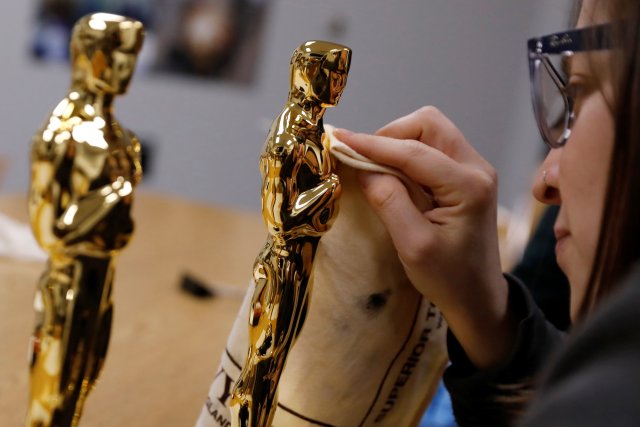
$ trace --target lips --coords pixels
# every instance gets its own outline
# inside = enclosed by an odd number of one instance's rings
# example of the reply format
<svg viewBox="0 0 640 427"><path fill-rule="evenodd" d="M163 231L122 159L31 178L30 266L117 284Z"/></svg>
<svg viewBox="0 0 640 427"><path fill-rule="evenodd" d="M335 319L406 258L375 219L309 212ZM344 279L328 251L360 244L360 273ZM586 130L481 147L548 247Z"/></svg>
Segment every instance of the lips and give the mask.
<svg viewBox="0 0 640 427"><path fill-rule="evenodd" d="M561 227L554 227L554 234L557 242L561 240L570 234L568 230Z"/></svg>
<svg viewBox="0 0 640 427"><path fill-rule="evenodd" d="M563 245L570 233L568 230L561 227L554 227L554 233L556 240L555 253L556 251L556 257L558 257L562 249Z"/></svg>

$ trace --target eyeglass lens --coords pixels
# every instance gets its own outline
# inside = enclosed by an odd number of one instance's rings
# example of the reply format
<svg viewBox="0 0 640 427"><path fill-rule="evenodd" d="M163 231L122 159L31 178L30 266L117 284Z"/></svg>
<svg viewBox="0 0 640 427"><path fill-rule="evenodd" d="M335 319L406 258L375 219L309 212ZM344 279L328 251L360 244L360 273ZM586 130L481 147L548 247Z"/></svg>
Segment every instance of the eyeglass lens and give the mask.
<svg viewBox="0 0 640 427"><path fill-rule="evenodd" d="M542 125L546 128L543 132L551 145L562 145L566 136L566 130L569 123L569 103L565 93L565 86L567 81L566 66L566 58L561 55L546 55L542 58L540 58L536 68L538 88L538 113L541 117L542 121Z"/></svg>

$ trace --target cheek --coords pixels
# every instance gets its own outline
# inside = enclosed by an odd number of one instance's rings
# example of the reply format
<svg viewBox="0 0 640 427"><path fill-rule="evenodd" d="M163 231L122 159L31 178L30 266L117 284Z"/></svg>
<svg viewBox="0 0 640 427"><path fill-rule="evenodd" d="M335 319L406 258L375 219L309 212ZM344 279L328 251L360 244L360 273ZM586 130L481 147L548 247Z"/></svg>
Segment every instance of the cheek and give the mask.
<svg viewBox="0 0 640 427"><path fill-rule="evenodd" d="M571 138L567 143L560 161L560 180L561 192L565 179L570 186L567 190L576 194L565 194L569 198L576 198L591 204L590 214L600 211L603 206L605 193L608 177L614 138L614 124L612 115L603 96L599 92L594 94L585 102L573 127Z"/></svg>
<svg viewBox="0 0 640 427"><path fill-rule="evenodd" d="M581 266L578 267L590 272L597 245L606 191L614 137L614 127L613 118L602 94L596 93L586 101L574 125L571 137L564 148L559 163L559 188L562 201L562 205Z"/></svg>

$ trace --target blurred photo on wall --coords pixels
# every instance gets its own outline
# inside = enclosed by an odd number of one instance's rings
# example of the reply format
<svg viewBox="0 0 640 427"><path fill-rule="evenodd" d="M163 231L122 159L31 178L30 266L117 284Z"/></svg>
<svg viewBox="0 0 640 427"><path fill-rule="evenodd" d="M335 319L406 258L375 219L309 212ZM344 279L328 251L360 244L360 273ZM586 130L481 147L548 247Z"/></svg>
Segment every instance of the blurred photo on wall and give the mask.
<svg viewBox="0 0 640 427"><path fill-rule="evenodd" d="M33 58L46 62L59 62L68 60L68 44L71 31L76 20L88 13L100 12L120 14L140 20L146 27L145 44L139 58L138 69L142 72L175 74L242 84L251 84L259 58L260 46L268 0L41 0L38 7L31 48Z"/></svg>

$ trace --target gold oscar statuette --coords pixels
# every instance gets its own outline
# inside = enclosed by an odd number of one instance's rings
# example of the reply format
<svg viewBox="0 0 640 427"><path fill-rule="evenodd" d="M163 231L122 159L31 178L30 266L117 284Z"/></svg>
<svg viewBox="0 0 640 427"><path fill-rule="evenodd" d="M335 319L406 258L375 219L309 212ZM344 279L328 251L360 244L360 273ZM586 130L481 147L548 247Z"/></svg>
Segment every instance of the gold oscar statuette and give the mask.
<svg viewBox="0 0 640 427"><path fill-rule="evenodd" d="M113 101L116 96L125 92L132 76L144 36L144 28L140 22L117 15L98 13L82 17L73 28L70 45L72 81L68 92L33 139L31 154L32 171L29 204L31 227L38 243L48 254L47 266L38 284L34 303L37 319L31 340L30 367L30 397L26 422L27 427L65 427L78 425L86 397L94 385L104 362L108 345L113 314L112 289L115 256L130 240L134 227L131 212L134 188L141 180L140 145L134 134L120 125L113 115Z"/></svg>
<svg viewBox="0 0 640 427"><path fill-rule="evenodd" d="M255 261L253 274L255 289L250 303L249 328L249 346L247 360L233 389L231 400L232 426L237 427L270 426L277 406L277 388L289 353L303 325L307 310L312 286L312 266L320 238L330 227L337 213L337 201L342 190L329 153L328 140L324 133L322 118L326 108L337 104L345 86L351 59L351 50L344 46L324 41L308 41L294 51L290 68L290 90L287 104L272 124L260 161L262 184L262 213L268 232L267 242Z"/></svg>

